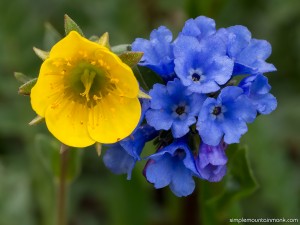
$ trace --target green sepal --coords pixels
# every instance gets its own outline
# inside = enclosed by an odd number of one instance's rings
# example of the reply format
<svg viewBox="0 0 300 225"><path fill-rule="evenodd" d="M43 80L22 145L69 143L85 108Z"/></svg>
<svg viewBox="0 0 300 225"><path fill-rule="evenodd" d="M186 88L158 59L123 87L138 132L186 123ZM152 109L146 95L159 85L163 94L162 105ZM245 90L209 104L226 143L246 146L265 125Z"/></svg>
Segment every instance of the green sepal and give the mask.
<svg viewBox="0 0 300 225"><path fill-rule="evenodd" d="M109 36L108 32L106 32L99 38L98 42L99 44L109 49L110 49Z"/></svg>
<svg viewBox="0 0 300 225"><path fill-rule="evenodd" d="M44 121L44 117L42 117L38 115L37 116L27 124L31 125L30 126L38 124Z"/></svg>
<svg viewBox="0 0 300 225"><path fill-rule="evenodd" d="M121 54L120 53L119 57L124 63L131 67L133 67L137 65L140 60L143 56L143 52L125 52Z"/></svg>
<svg viewBox="0 0 300 225"><path fill-rule="evenodd" d="M56 43L62 39L62 35L49 23L45 23L45 29L44 42L43 47L44 49L48 49L50 50Z"/></svg>
<svg viewBox="0 0 300 225"><path fill-rule="evenodd" d="M49 57L49 52L39 49L35 47L33 47L33 51L34 51L36 55L44 61L45 60Z"/></svg>
<svg viewBox="0 0 300 225"><path fill-rule="evenodd" d="M151 96L150 96L141 90L139 90L138 97L139 98L147 99L151 99Z"/></svg>
<svg viewBox="0 0 300 225"><path fill-rule="evenodd" d="M123 44L119 45L113 46L111 48L111 51L118 55L123 53L126 52L131 51L131 45L129 44Z"/></svg>
<svg viewBox="0 0 300 225"><path fill-rule="evenodd" d="M18 93L24 95L30 95L31 91L31 90L36 83L37 82L37 78L34 78L30 80L19 87L19 89Z"/></svg>
<svg viewBox="0 0 300 225"><path fill-rule="evenodd" d="M93 35L90 37L89 38L90 41L98 43L99 39L99 36L95 35Z"/></svg>
<svg viewBox="0 0 300 225"><path fill-rule="evenodd" d="M80 35L84 37L84 35L81 29L76 23L75 21L70 18L66 13L64 17L64 22L65 34L68 35L71 31L75 31L79 33Z"/></svg>
<svg viewBox="0 0 300 225"><path fill-rule="evenodd" d="M55 139L44 135L37 135L35 139L35 145L36 151L41 162L45 169L53 176L54 180L59 179L60 175L60 169L62 157L60 152L61 148L61 143ZM70 147L68 147L68 158L66 178L68 182L72 181L80 174L81 168L81 161L82 149L78 149Z"/></svg>
<svg viewBox="0 0 300 225"><path fill-rule="evenodd" d="M14 75L17 80L24 84L25 83L26 83L32 79L33 78L31 78L24 74L20 72L15 72Z"/></svg>
<svg viewBox="0 0 300 225"><path fill-rule="evenodd" d="M102 144L98 142L95 143L95 147L98 157L102 156L101 155L102 149Z"/></svg>

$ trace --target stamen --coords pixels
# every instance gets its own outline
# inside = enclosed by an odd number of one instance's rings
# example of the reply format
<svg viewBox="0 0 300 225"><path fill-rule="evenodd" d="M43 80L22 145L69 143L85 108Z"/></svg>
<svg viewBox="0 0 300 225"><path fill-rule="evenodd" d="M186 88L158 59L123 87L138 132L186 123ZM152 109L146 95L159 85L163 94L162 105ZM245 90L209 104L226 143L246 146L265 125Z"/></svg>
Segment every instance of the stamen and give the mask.
<svg viewBox="0 0 300 225"><path fill-rule="evenodd" d="M213 110L212 114L216 115L216 116L220 114L222 111L221 107L220 106L216 106Z"/></svg>
<svg viewBox="0 0 300 225"><path fill-rule="evenodd" d="M81 96L85 96L88 102L90 100L89 96L89 92L93 83L93 81L96 75L95 71L90 71L87 69L85 69L83 75L81 77L81 81L83 84L85 88L85 91L82 93L80 93Z"/></svg>

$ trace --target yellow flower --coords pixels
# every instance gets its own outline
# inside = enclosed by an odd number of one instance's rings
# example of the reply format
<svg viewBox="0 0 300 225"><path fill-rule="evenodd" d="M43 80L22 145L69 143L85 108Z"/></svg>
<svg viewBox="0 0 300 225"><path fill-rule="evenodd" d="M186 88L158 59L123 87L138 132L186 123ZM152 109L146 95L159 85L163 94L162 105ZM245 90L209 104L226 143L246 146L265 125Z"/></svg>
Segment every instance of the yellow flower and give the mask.
<svg viewBox="0 0 300 225"><path fill-rule="evenodd" d="M37 82L31 91L31 105L35 112L40 116L45 118L46 124L49 130L58 140L67 145L77 147L85 147L91 145L96 142L105 143L114 143L124 138L130 134L138 124L141 112L141 107L138 99L139 85L131 69L119 59L119 57L100 44L90 41L81 36L77 32L73 31L56 44L52 48L47 59L42 64Z"/></svg>

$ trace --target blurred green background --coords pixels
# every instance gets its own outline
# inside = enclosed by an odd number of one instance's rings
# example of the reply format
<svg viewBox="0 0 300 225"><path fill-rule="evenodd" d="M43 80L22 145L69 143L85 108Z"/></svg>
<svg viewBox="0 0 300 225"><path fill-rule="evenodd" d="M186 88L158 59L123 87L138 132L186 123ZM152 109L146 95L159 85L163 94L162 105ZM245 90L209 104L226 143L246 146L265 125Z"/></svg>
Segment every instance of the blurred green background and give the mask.
<svg viewBox="0 0 300 225"><path fill-rule="evenodd" d="M249 146L248 154L253 171L259 185L258 189L250 196L239 199L230 209L223 212L215 210L209 215L203 215L206 205L199 202L208 189L218 186L200 181L194 194L186 198L175 198L168 188L157 190L147 183L141 173L143 165L138 165L133 172L132 181L127 181L125 176L114 175L104 167L101 157L97 157L93 148L85 149L83 153L81 173L71 185L69 196L69 225L199 225L202 217L219 217L222 212L223 224L229 224L228 219L237 216L248 218L300 218L300 181L299 177L300 167L300 0L294 0L166 0L162 1L154 0L38 0L0 0L0 187L0 225L52 225L55 205L54 188L52 184L52 177L45 165L49 159L42 154L41 146L34 142L42 138L36 134L41 133L50 136L44 124L30 127L27 124L35 115L30 106L29 98L17 95L19 84L12 74L19 70L32 77L37 76L41 61L32 51L33 46L44 49L49 49L49 39L45 39L47 23L51 24L63 35L63 17L65 13L77 21L87 36L109 32L112 45L133 42L136 37L148 38L151 30L165 24L173 31L175 37L180 30L186 19L200 15L205 15L215 19L218 27L226 27L238 24L247 26L255 38L268 40L272 44L273 52L268 61L274 63L278 71L268 76L272 89L272 93L278 98L278 109L269 116L262 116L249 126L249 131L241 141Z"/></svg>

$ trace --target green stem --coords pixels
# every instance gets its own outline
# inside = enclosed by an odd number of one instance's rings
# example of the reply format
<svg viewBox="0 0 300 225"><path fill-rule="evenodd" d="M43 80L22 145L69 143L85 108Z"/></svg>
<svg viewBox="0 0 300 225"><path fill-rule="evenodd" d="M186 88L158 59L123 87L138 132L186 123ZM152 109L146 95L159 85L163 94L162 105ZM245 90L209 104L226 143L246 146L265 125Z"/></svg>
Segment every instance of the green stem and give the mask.
<svg viewBox="0 0 300 225"><path fill-rule="evenodd" d="M68 152L69 154L68 146L67 146L63 144L61 146L61 152L60 169L60 173L57 190L57 225L66 225L66 208L67 190L67 180L66 182L68 163Z"/></svg>

